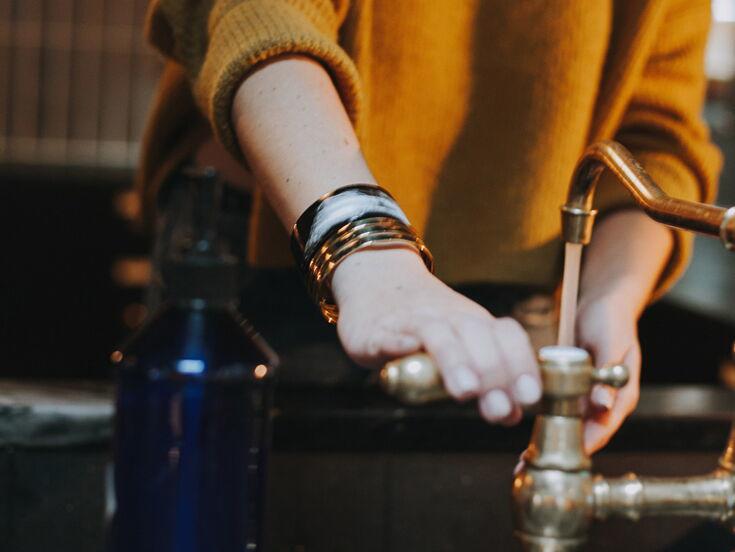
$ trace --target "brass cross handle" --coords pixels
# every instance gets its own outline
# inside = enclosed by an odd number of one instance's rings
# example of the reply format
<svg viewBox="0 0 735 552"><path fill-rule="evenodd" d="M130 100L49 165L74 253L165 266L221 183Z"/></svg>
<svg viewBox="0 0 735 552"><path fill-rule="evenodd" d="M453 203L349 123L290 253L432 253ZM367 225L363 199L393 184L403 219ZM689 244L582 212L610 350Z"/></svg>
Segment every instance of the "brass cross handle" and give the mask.
<svg viewBox="0 0 735 552"><path fill-rule="evenodd" d="M379 372L379 381L382 389L389 395L406 404L419 405L450 398L444 387L440 371L431 357L425 353L418 353L388 362ZM583 364L580 368L568 369L564 372L548 370L542 370L544 394L557 392L564 394L575 390L577 395L585 395L594 383L606 384L616 388L621 388L627 384L629 376L627 367L621 364L596 368L592 368L587 364Z"/></svg>

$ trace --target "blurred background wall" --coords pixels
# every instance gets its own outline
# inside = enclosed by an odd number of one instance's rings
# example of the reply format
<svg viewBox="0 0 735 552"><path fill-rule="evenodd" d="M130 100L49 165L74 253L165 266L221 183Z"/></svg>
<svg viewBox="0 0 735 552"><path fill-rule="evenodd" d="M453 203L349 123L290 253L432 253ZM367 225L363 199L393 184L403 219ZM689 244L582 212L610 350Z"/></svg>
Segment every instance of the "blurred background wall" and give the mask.
<svg viewBox="0 0 735 552"><path fill-rule="evenodd" d="M131 224L138 206L130 187L145 118L161 66L159 57L145 42L142 29L148 0L0 0L0 210L5 248L0 270L0 342L4 351L1 371L6 374L89 377L104 374L105 359L113 346L142 320L141 287L147 277L147 241Z"/></svg>
<svg viewBox="0 0 735 552"><path fill-rule="evenodd" d="M132 168L135 163L146 112L160 67L156 55L145 45L142 30L147 0L0 0L0 150L3 162L37 165Z"/></svg>
<svg viewBox="0 0 735 552"><path fill-rule="evenodd" d="M159 57L145 44L142 33L147 0L0 0L0 219L2 223L2 260L0 264L0 374L15 376L71 377L106 377L106 357L123 336L139 325L146 313L141 297L150 272L146 260L148 241L132 224L139 205L130 189L143 123L161 65ZM643 318L641 329L649 381L698 381L711 383L735 377L727 358L735 330L735 256L726 256L716 241L699 238L693 265L678 287ZM713 0L714 22L706 61L710 83L706 117L727 160L721 183L719 204L735 205L735 0Z"/></svg>

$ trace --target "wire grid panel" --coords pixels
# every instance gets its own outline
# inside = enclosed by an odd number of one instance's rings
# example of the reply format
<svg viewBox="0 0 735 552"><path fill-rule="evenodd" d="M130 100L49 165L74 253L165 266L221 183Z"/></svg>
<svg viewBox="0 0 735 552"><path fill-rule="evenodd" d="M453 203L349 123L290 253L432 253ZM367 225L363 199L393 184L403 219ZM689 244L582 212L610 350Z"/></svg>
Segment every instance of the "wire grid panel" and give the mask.
<svg viewBox="0 0 735 552"><path fill-rule="evenodd" d="M75 166L132 167L136 163L143 124L161 67L160 59L145 42L142 31L147 0L0 0L0 163L18 163Z"/></svg>

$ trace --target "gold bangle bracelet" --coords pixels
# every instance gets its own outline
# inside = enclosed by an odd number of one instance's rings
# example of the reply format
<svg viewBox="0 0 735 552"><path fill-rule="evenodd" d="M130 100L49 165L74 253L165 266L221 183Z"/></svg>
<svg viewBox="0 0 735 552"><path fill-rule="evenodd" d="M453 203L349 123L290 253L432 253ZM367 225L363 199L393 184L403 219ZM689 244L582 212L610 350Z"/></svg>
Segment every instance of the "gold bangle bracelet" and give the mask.
<svg viewBox="0 0 735 552"><path fill-rule="evenodd" d="M372 217L348 223L336 230L313 255L306 264L306 277L309 294L319 306L324 317L329 323L337 323L338 311L331 292L331 277L335 269L347 256L361 250L379 247L388 247L396 245L413 249L420 255L428 270L433 272L433 258L429 250L413 228L390 217Z"/></svg>
<svg viewBox="0 0 735 552"><path fill-rule="evenodd" d="M335 268L331 265L346 253L350 252L357 246L366 241L395 240L400 239L413 242L417 239L416 233L404 226L394 225L394 220L390 219L384 223L366 223L362 221L354 226L345 225L332 238L327 240L314 255L307 265L307 271L311 273L313 282L318 283L323 280L325 270L330 272Z"/></svg>
<svg viewBox="0 0 735 552"><path fill-rule="evenodd" d="M405 225L392 219L386 218L372 218L349 223L338 229L314 254L307 265L313 291L319 293L322 282L329 282L329 276L336 266L346 255L375 242L384 241L401 241L416 245L419 241L422 247L413 247L420 250L425 247L414 231Z"/></svg>

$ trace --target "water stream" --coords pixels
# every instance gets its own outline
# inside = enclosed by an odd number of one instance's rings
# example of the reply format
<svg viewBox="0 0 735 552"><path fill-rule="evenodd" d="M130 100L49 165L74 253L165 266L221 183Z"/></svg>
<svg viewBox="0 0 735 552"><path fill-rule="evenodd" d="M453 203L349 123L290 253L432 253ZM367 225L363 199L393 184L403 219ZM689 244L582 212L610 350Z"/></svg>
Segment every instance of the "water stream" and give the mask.
<svg viewBox="0 0 735 552"><path fill-rule="evenodd" d="M565 243L565 251L564 270L563 274L560 315L560 320L558 338L558 345L563 346L575 346L575 326L581 257L583 244Z"/></svg>

